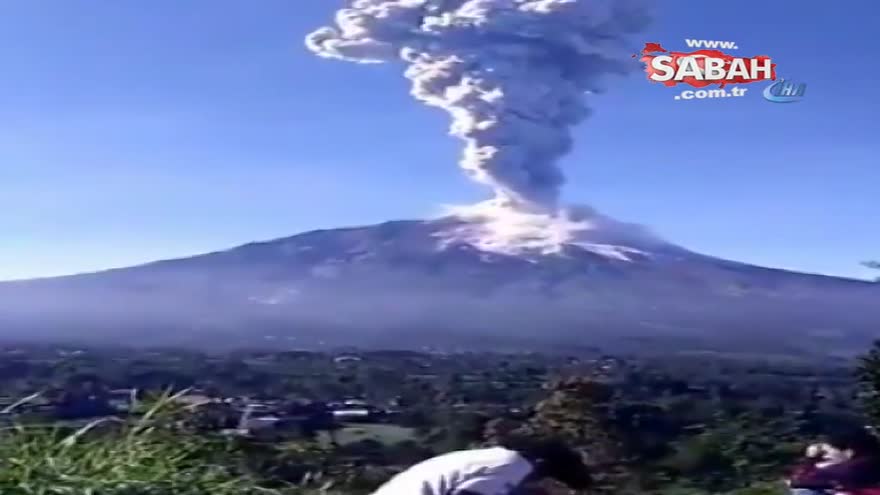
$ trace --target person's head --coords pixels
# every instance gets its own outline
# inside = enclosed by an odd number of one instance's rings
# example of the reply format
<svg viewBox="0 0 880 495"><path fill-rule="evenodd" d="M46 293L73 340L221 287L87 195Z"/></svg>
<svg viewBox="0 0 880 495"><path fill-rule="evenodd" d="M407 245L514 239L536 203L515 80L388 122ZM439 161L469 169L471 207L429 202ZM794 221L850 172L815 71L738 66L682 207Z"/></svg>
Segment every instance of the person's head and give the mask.
<svg viewBox="0 0 880 495"><path fill-rule="evenodd" d="M805 456L809 459L822 459L826 454L828 448L828 444L812 444L807 447L805 452Z"/></svg>
<svg viewBox="0 0 880 495"><path fill-rule="evenodd" d="M820 465L824 466L838 464L844 462L850 458L851 454L847 451L834 447L828 444L823 444L822 454L820 458L819 457Z"/></svg>
<svg viewBox="0 0 880 495"><path fill-rule="evenodd" d="M826 452L826 457L835 457L848 459L866 457L880 457L880 440L875 436L866 430L859 429L832 435L829 439L829 448Z"/></svg>
<svg viewBox="0 0 880 495"><path fill-rule="evenodd" d="M582 455L562 442L554 440L541 440L522 438L512 439L503 443L504 447L517 452L529 461L534 467L533 477L538 479L549 478L560 482L572 489L579 490L588 488L592 485L593 479Z"/></svg>

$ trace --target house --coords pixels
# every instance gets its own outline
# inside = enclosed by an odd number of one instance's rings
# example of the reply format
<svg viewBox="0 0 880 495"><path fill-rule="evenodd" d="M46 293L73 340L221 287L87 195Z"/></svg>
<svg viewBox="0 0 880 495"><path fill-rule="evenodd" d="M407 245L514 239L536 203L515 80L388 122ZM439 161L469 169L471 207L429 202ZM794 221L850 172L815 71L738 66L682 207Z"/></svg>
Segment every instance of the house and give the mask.
<svg viewBox="0 0 880 495"><path fill-rule="evenodd" d="M340 364L355 363L363 361L361 357L350 355L344 355L335 358L334 360L335 364Z"/></svg>
<svg viewBox="0 0 880 495"><path fill-rule="evenodd" d="M129 411L131 410L132 406L137 399L137 390L133 389L117 389L108 391L108 403L114 410L122 412Z"/></svg>
<svg viewBox="0 0 880 495"><path fill-rule="evenodd" d="M307 416L287 416L282 413L268 412L256 409L259 404L249 404L243 409L235 427L221 430L223 434L241 436L256 437L267 440L279 440L287 438L307 436L308 422L311 418Z"/></svg>
<svg viewBox="0 0 880 495"><path fill-rule="evenodd" d="M212 403L216 401L216 399L212 397L206 395L193 393L194 394L185 394L175 398L175 402L184 406L189 407L197 407L206 404Z"/></svg>
<svg viewBox="0 0 880 495"><path fill-rule="evenodd" d="M239 430L246 430L250 432L275 428L282 419L280 417L271 415L259 416L255 416L242 419L239 425Z"/></svg>
<svg viewBox="0 0 880 495"><path fill-rule="evenodd" d="M334 409L332 411L333 419L339 422L375 422L385 420L388 416L388 412L383 409L361 402L356 402L356 404Z"/></svg>
<svg viewBox="0 0 880 495"><path fill-rule="evenodd" d="M370 409L364 408L355 408L353 409L340 409L332 411L334 419L345 422L360 421L370 420L374 413Z"/></svg>

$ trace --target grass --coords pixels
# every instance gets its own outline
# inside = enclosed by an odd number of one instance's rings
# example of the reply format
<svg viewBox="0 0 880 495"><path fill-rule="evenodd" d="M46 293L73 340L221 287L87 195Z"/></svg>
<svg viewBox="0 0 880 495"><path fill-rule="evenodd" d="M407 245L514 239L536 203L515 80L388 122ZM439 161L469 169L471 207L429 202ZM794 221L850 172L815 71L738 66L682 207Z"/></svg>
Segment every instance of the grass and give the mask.
<svg viewBox="0 0 880 495"><path fill-rule="evenodd" d="M0 492L4 495L207 495L316 494L322 491L306 491L296 487L272 490L262 487L258 480L232 471L229 467L212 462L216 446L208 440L193 436L182 438L163 419L164 410L173 402L174 396L167 395L145 409L142 415L131 421L112 419L97 420L73 431L57 426L17 424L0 430Z"/></svg>

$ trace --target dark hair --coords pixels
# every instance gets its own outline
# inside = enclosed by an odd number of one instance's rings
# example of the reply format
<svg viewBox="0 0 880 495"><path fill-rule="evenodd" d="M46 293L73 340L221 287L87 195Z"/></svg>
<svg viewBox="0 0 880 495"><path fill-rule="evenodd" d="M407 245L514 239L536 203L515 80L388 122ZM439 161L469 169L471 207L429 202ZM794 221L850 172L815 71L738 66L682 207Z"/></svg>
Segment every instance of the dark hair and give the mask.
<svg viewBox="0 0 880 495"><path fill-rule="evenodd" d="M858 456L880 456L880 439L865 429L855 429L853 430L841 432L831 435L828 443L833 447L842 450L852 450Z"/></svg>
<svg viewBox="0 0 880 495"><path fill-rule="evenodd" d="M533 476L538 479L545 478L553 479L566 485L570 488L579 490L590 487L593 481L589 469L585 463L582 455L561 441L552 440L521 438L514 438L502 442L502 446L517 452L529 461L535 469Z"/></svg>

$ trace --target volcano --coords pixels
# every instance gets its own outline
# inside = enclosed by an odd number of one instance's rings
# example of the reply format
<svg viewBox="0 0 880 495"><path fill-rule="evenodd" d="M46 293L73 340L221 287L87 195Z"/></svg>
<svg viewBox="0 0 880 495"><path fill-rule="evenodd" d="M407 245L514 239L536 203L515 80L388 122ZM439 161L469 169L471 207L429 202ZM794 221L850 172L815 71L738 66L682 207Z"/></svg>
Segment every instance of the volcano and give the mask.
<svg viewBox="0 0 880 495"><path fill-rule="evenodd" d="M552 251L503 251L486 249L457 235L474 226L462 220L447 218L430 221L395 221L369 226L316 231L192 257L94 273L0 284L0 328L7 339L140 345L261 346L296 348L338 347L539 350L553 348L569 350L580 347L681 348L786 352L857 353L880 333L880 284L755 266L707 256L629 229L595 228Z"/></svg>

